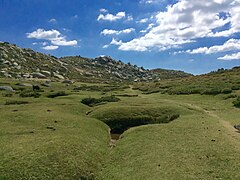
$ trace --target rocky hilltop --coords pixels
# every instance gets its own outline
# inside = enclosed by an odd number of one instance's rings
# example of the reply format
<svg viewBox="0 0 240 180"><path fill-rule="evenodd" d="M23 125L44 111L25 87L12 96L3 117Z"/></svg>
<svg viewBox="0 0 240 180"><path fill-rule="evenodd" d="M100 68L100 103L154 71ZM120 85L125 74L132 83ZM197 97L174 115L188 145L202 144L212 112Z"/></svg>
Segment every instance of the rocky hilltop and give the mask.
<svg viewBox="0 0 240 180"><path fill-rule="evenodd" d="M120 61L115 60L108 56L104 56L98 57L94 59L86 58L79 56L74 56L58 58L53 56L44 54L30 50L32 49L21 48L13 44L5 42L0 42L0 76L10 78L29 78L50 79L61 80L68 79L80 81L91 82L107 82L111 81L118 82L123 82L130 81L141 82L158 81L167 77L172 77L171 74L174 73L174 78L179 77L185 76L190 76L192 75L183 72L179 73L179 71L164 71L164 73L154 70L147 70L142 67L139 67L135 65L131 65L130 63L126 64Z"/></svg>

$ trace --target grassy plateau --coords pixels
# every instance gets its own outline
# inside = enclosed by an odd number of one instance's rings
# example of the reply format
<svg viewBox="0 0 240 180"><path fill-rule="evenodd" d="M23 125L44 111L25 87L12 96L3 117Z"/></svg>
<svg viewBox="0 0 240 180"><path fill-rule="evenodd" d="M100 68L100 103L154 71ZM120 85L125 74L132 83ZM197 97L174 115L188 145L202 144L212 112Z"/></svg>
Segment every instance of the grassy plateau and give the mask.
<svg viewBox="0 0 240 180"><path fill-rule="evenodd" d="M214 82L210 80L213 87L205 89L206 91L221 87L220 93L213 94L209 93L202 93L205 86L192 87L197 89L196 93L172 93L178 91L178 87L186 87L180 92L190 91L190 86L183 86L191 81L193 86L198 83L193 80L175 80L182 86L175 86L173 80L149 84L105 84L99 85L76 82L72 84L64 84L60 82L52 82L50 87L42 86L42 81L26 81L7 79L0 79L0 86L12 86L15 92L0 91L0 179L90 179L123 180L190 179L239 179L240 155L240 134L233 126L240 123L239 97L240 93L238 89L239 80L236 76L230 83L233 87L226 93L228 86L218 81ZM24 82L39 86L40 89L33 91L31 86L21 86ZM121 136L117 139L111 138L111 133ZM217 78L223 78L221 74L213 77ZM201 83L206 85L205 78Z"/></svg>

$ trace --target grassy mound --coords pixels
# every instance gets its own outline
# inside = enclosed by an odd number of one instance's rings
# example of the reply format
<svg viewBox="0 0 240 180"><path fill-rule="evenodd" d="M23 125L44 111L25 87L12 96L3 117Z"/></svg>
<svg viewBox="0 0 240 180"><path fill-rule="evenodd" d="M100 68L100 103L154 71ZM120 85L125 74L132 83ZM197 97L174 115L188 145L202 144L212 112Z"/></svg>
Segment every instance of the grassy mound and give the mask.
<svg viewBox="0 0 240 180"><path fill-rule="evenodd" d="M82 103L91 107L102 103L109 102L116 102L120 100L120 99L114 96L104 96L106 97L96 98L86 98L82 99L81 103Z"/></svg>
<svg viewBox="0 0 240 180"><path fill-rule="evenodd" d="M117 107L107 107L99 109L98 109L91 114L91 116L100 120L104 122L109 126L110 126L112 134L113 133L122 133L129 128L132 127L149 124L166 123L167 123L179 117L179 114L176 109L174 109L170 107L157 107L135 106L119 106Z"/></svg>

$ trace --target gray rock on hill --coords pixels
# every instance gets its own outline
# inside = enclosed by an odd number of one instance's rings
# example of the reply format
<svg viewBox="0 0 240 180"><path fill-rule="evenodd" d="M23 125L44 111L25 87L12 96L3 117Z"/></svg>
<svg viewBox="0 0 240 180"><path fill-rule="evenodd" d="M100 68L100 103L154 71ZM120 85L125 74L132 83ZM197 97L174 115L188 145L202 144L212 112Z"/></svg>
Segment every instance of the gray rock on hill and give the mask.
<svg viewBox="0 0 240 180"><path fill-rule="evenodd" d="M10 86L0 86L0 90L6 90L4 91L14 92L13 88Z"/></svg>

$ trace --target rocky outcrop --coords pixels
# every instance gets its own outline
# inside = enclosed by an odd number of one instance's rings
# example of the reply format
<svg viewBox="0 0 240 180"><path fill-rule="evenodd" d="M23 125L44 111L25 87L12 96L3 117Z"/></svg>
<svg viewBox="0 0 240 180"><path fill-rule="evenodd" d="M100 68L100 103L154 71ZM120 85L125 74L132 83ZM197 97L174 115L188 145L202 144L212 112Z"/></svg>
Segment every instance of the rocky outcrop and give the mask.
<svg viewBox="0 0 240 180"><path fill-rule="evenodd" d="M79 56L74 56L59 58L49 55L43 54L38 52L34 52L33 50L24 48L20 48L15 45L7 43L0 42L0 77L24 79L28 78L49 79L60 81L66 80L66 83L70 79L77 81L94 82L128 82L158 81L166 76L162 76L163 73L158 71L151 71L135 65L128 63L126 64L121 61L116 60L108 56L101 56L94 59L86 58ZM174 74L174 77L182 76L184 74L179 72L174 71L164 72L166 74Z"/></svg>
<svg viewBox="0 0 240 180"><path fill-rule="evenodd" d="M13 88L10 86L0 86L0 90L6 90L4 91L14 92Z"/></svg>

